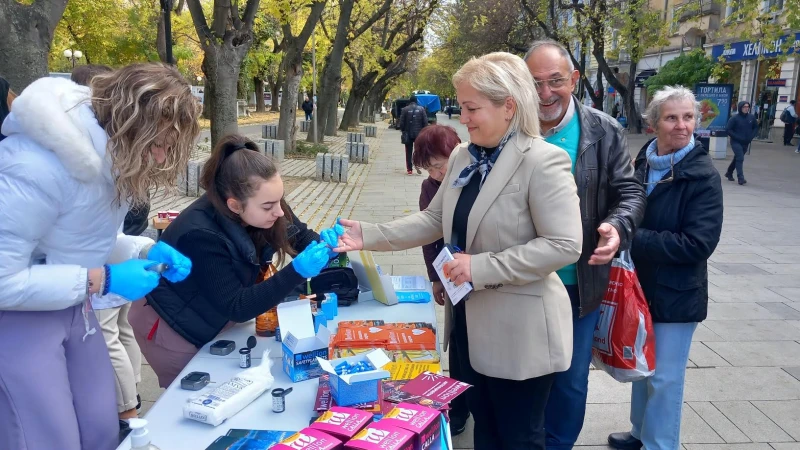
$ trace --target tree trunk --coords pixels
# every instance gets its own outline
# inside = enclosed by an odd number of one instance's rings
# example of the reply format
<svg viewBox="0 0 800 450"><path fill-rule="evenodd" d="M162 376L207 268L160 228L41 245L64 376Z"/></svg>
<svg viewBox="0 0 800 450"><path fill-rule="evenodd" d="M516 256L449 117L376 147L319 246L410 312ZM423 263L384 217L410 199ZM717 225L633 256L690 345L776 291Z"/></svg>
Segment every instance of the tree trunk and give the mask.
<svg viewBox="0 0 800 450"><path fill-rule="evenodd" d="M271 97L271 103L270 112L280 112L279 99L280 87L283 81L280 76L274 83L270 85Z"/></svg>
<svg viewBox="0 0 800 450"><path fill-rule="evenodd" d="M623 96L624 101L629 132L634 129L636 134L642 134L642 120L641 115L635 101L635 75L638 64L632 61L629 70L629 76L627 82L627 95Z"/></svg>
<svg viewBox="0 0 800 450"><path fill-rule="evenodd" d="M326 2L317 0L311 4L311 10L301 31L297 36L293 35L290 24L282 24L284 36L285 51L282 66L285 70L285 79L283 83L283 98L281 102L278 129L278 138L284 140L284 147L288 153L296 149L298 94L303 72L303 52L323 12Z"/></svg>
<svg viewBox="0 0 800 450"><path fill-rule="evenodd" d="M226 135L238 133L237 110L237 87L241 60L231 48L220 47L213 45L207 49L202 66L206 77L206 86L213 86L211 93L212 102L210 106L211 134L211 143L212 149ZM205 97L210 97L208 88L205 92Z"/></svg>
<svg viewBox="0 0 800 450"><path fill-rule="evenodd" d="M256 112L261 113L267 112L266 111L264 99L264 80L259 77L254 77L254 81L256 101Z"/></svg>
<svg viewBox="0 0 800 450"><path fill-rule="evenodd" d="M341 131L346 131L350 128L358 127L359 121L359 116L366 97L370 88L377 77L377 71L371 71L358 81L353 87L348 98L342 120L339 129Z"/></svg>
<svg viewBox="0 0 800 450"><path fill-rule="evenodd" d="M299 86L303 75L302 62L302 54L294 48L288 50L284 58L286 74L282 89L283 93L280 108L280 115L278 127L278 138L284 141L284 145L287 152L295 151L296 145L296 141L297 127L296 122Z"/></svg>
<svg viewBox="0 0 800 450"><path fill-rule="evenodd" d="M13 0L0 0L0 30L3 30L3 39L0 39L0 75L8 81L12 90L19 93L32 82L37 79L48 75L48 57L52 42L54 31L66 8L67 0L40 0L31 5L25 5Z"/></svg>
<svg viewBox="0 0 800 450"><path fill-rule="evenodd" d="M338 99L338 90L336 86L341 86L343 60L346 47L349 43L348 34L353 7L355 0L341 0L338 25L332 48L323 70L321 85L325 88L319 92L317 111L312 120L317 121L317 130L329 136L335 136L336 110L335 106ZM312 123L308 137L308 142L314 142L315 138L313 131L315 128ZM331 118L331 111L333 111L333 126L329 126L328 122ZM334 108L330 108L333 103Z"/></svg>
<svg viewBox="0 0 800 450"><path fill-rule="evenodd" d="M204 88L204 96L202 118L209 120L211 119L211 111L213 108L213 90L214 92L213 85L208 83L207 79ZM205 71L204 67L200 68Z"/></svg>

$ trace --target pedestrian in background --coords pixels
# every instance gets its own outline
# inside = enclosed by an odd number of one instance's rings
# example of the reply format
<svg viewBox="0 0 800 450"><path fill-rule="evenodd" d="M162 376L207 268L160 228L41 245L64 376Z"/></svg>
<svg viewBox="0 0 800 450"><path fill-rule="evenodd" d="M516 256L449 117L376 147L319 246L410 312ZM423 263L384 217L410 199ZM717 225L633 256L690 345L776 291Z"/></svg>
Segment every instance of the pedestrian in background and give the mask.
<svg viewBox="0 0 800 450"><path fill-rule="evenodd" d="M314 104L312 102L309 97L306 94L304 102L302 103L301 107L305 114L305 120L307 121L311 121L313 117Z"/></svg>
<svg viewBox="0 0 800 450"><path fill-rule="evenodd" d="M414 141L423 128L428 125L427 118L427 114L425 108L417 104L417 99L416 95L412 94L409 100L409 104L401 110L398 127L401 132L401 141L405 146L405 155L407 175L412 175L413 164L412 159ZM420 168L416 171L421 174Z"/></svg>
<svg viewBox="0 0 800 450"><path fill-rule="evenodd" d="M625 133L617 120L599 110L585 107L573 95L579 76L566 49L554 40L534 41L525 58L541 100L538 113L542 134L546 141L560 148L569 155L574 183L577 187L583 221L583 252L578 262L559 269L557 273L566 288L572 308L572 359L568 370L555 374L545 416L545 426L548 449L572 449L584 424L594 332L600 317L600 305L608 289L611 261L617 252L628 247L644 212L645 194L641 184L635 178Z"/></svg>
<svg viewBox="0 0 800 450"><path fill-rule="evenodd" d="M708 301L708 260L719 242L723 223L723 197L720 177L706 149L694 138L693 133L699 121L699 104L691 91L683 87L666 87L656 92L647 109L645 119L655 130L656 138L644 145L635 161L636 178L646 187L647 203L643 218L632 241L631 254L641 286L650 309L655 336L656 371L653 376L632 384L630 420L632 425L630 432L612 434L607 438L611 447L622 450L673 450L681 448L680 434L685 376L693 334L698 324L706 318Z"/></svg>
<svg viewBox="0 0 800 450"><path fill-rule="evenodd" d="M451 153L461 142L456 132L452 127L440 125L431 125L421 131L414 144L413 162L415 167L422 168L430 174L422 183L419 204L420 210L424 211L428 207L440 188L447 172L448 161ZM444 240L440 239L435 242L423 246L423 254L429 279L432 283L434 298L437 304L444 306L446 301L445 290L433 265L434 261L444 246ZM450 404L451 408L449 412L451 433L454 437L464 432L470 413L468 408L466 396L458 396ZM463 381L458 347L453 339L451 333L448 355L451 378Z"/></svg>
<svg viewBox="0 0 800 450"><path fill-rule="evenodd" d="M726 131L730 139L730 144L734 153L734 157L729 166L725 174L726 178L730 181L734 181L733 174L734 168L736 171L739 185L747 184L743 172L743 164L745 153L758 132L758 122L755 116L750 113L750 102L743 101L738 103L738 113L730 118L726 127Z"/></svg>
<svg viewBox="0 0 800 450"><path fill-rule="evenodd" d="M192 262L167 245L144 238L118 235L129 205L145 202L149 188L173 184L181 167L185 167L199 131L197 104L184 77L173 67L160 64L136 64L93 79L92 90L66 79L45 77L33 82L19 95L2 127L8 137L0 143L0 263L0 341L14 344L0 347L0 450L109 450L118 447L120 430L117 415L114 374L107 346L92 308L95 301L124 303L141 298L157 286L161 274L146 269L160 262L170 266L163 276L177 282L188 276Z"/></svg>
<svg viewBox="0 0 800 450"><path fill-rule="evenodd" d="M792 146L791 140L794 133L794 127L798 120L798 115L796 111L796 100L791 100L790 104L783 112L780 117L781 121L784 122L784 129L783 142L785 146Z"/></svg>

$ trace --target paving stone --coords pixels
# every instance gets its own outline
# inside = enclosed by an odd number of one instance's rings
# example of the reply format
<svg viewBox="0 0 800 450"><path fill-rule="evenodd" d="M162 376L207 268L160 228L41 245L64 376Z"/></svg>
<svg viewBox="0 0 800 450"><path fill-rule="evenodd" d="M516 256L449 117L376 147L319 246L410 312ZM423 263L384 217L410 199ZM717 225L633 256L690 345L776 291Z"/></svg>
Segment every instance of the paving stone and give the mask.
<svg viewBox="0 0 800 450"><path fill-rule="evenodd" d="M741 275L758 274L769 274L769 272L759 268L755 265L747 263L732 263L710 262L709 264L725 274L732 275L743 274Z"/></svg>
<svg viewBox="0 0 800 450"><path fill-rule="evenodd" d="M753 264L758 268L772 274L787 274L785 275L800 274L800 264L782 264L765 263L761 264Z"/></svg>
<svg viewBox="0 0 800 450"><path fill-rule="evenodd" d="M740 430L723 414L710 402L690 402L689 405L726 443L744 443L752 441Z"/></svg>
<svg viewBox="0 0 800 450"><path fill-rule="evenodd" d="M732 401L728 402L713 402L714 406L718 409L741 431L752 441L757 442L781 442L792 441L792 438L750 402L744 401Z"/></svg>
<svg viewBox="0 0 800 450"><path fill-rule="evenodd" d="M743 263L747 264L768 263L772 262L769 258L752 253L715 253L709 258L709 262L714 262L716 267L720 265L716 263L729 264L739 264Z"/></svg>
<svg viewBox="0 0 800 450"><path fill-rule="evenodd" d="M771 447L775 450L800 450L800 443L796 442L794 443L770 443Z"/></svg>
<svg viewBox="0 0 800 450"><path fill-rule="evenodd" d="M799 381L800 381L800 367L784 367L783 370L785 371Z"/></svg>
<svg viewBox="0 0 800 450"><path fill-rule="evenodd" d="M683 447L687 450L773 450L768 443L744 443L742 444L683 444Z"/></svg>
<svg viewBox="0 0 800 450"><path fill-rule="evenodd" d="M758 303L763 307L787 320L800 320L800 312L792 307L784 303Z"/></svg>
<svg viewBox="0 0 800 450"><path fill-rule="evenodd" d="M693 342L702 341L702 342L709 341L724 341L726 340L713 332L708 328L704 325L709 321L704 322L699 324L698 325L693 335L692 340Z"/></svg>
<svg viewBox="0 0 800 450"><path fill-rule="evenodd" d="M782 318L759 305L748 303L730 303L724 304L718 303L708 304L708 320L779 320Z"/></svg>
<svg viewBox="0 0 800 450"><path fill-rule="evenodd" d="M771 287L769 289L784 297L789 300L793 302L800 302L800 288L796 287Z"/></svg>
<svg viewBox="0 0 800 450"><path fill-rule="evenodd" d="M714 285L709 285L709 297L718 303L761 302L785 302L786 298L772 290L766 287L755 286L745 287L721 287Z"/></svg>
<svg viewBox="0 0 800 450"><path fill-rule="evenodd" d="M789 366L800 361L800 344L793 341L764 341L760 342L709 342L705 344L734 366L739 367L774 367Z"/></svg>
<svg viewBox="0 0 800 450"><path fill-rule="evenodd" d="M702 323L712 332L721 337L726 341L732 342L741 341L770 341L793 340L800 340L800 329L794 329L781 320L730 320L724 321L708 320ZM770 304L764 304L765 307Z"/></svg>
<svg viewBox="0 0 800 450"><path fill-rule="evenodd" d="M773 400L800 400L800 381L796 379L780 368L774 367L722 367L707 369L689 369L686 373L684 400L692 402L697 401ZM786 367L797 366L796 362Z"/></svg>
<svg viewBox="0 0 800 450"><path fill-rule="evenodd" d="M702 368L709 367L729 367L731 364L701 342L693 342L690 351L689 359L698 367Z"/></svg>
<svg viewBox="0 0 800 450"><path fill-rule="evenodd" d="M165 389L159 387L158 379L155 373L152 369L150 365L143 363L141 371L141 382L137 384L137 391L143 401L148 401L155 402L165 390Z"/></svg>
<svg viewBox="0 0 800 450"><path fill-rule="evenodd" d="M800 400L794 400L790 401L770 401L754 402L752 404L776 424L785 432L789 434L794 440L800 440Z"/></svg>

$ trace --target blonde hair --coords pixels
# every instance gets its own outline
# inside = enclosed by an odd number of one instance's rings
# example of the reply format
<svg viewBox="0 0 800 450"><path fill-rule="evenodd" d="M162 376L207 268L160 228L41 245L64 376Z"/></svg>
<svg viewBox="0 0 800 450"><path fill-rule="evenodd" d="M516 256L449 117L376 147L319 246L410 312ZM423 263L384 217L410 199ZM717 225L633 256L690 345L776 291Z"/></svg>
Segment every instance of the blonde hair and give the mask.
<svg viewBox="0 0 800 450"><path fill-rule="evenodd" d="M133 208L147 203L150 187L173 189L179 172L187 167L192 148L199 133L198 116L200 111L198 102L192 94L189 85L174 67L156 63L131 65L110 73L96 75L92 80L92 96L91 103L98 121L109 136L107 150L111 157L118 202L126 198ZM150 153L150 148L155 145L165 147L166 160L163 165L157 165Z"/></svg>
<svg viewBox="0 0 800 450"><path fill-rule="evenodd" d="M501 106L505 104L507 98L511 97L515 103L516 109L509 126L507 134L514 132L519 132L532 137L540 137L540 129L538 116L539 98L535 88L534 81L524 61L518 56L504 52L495 52L477 58L473 58L466 63L453 75L452 80L454 87L465 82L486 97L494 106Z"/></svg>

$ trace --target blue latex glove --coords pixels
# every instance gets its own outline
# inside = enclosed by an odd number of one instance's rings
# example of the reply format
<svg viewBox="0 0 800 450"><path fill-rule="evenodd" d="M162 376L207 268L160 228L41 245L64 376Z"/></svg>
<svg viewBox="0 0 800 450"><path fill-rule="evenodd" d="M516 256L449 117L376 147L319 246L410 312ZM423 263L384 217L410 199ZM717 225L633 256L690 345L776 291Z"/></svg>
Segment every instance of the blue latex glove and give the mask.
<svg viewBox="0 0 800 450"><path fill-rule="evenodd" d="M328 256L331 258L335 257L338 253L335 252L331 249L338 247L339 237L343 236L345 232L345 228L339 223L338 217L336 224L331 228L325 229L320 232L320 236L325 244L329 247L329 251Z"/></svg>
<svg viewBox="0 0 800 450"><path fill-rule="evenodd" d="M171 282L176 283L184 280L190 273L192 265L191 261L185 256L169 245L164 242L159 241L151 248L147 256L149 260L167 264L169 269L163 273L164 277Z"/></svg>
<svg viewBox="0 0 800 450"><path fill-rule="evenodd" d="M109 266L110 270L109 288L109 292L113 293L132 301L140 299L153 290L159 284L160 274L145 269L158 263L150 260L132 259L121 263Z"/></svg>
<svg viewBox="0 0 800 450"><path fill-rule="evenodd" d="M306 247L303 251L294 258L292 262L295 270L304 278L310 278L318 275L322 269L326 267L329 262L328 247L324 242L314 242Z"/></svg>

